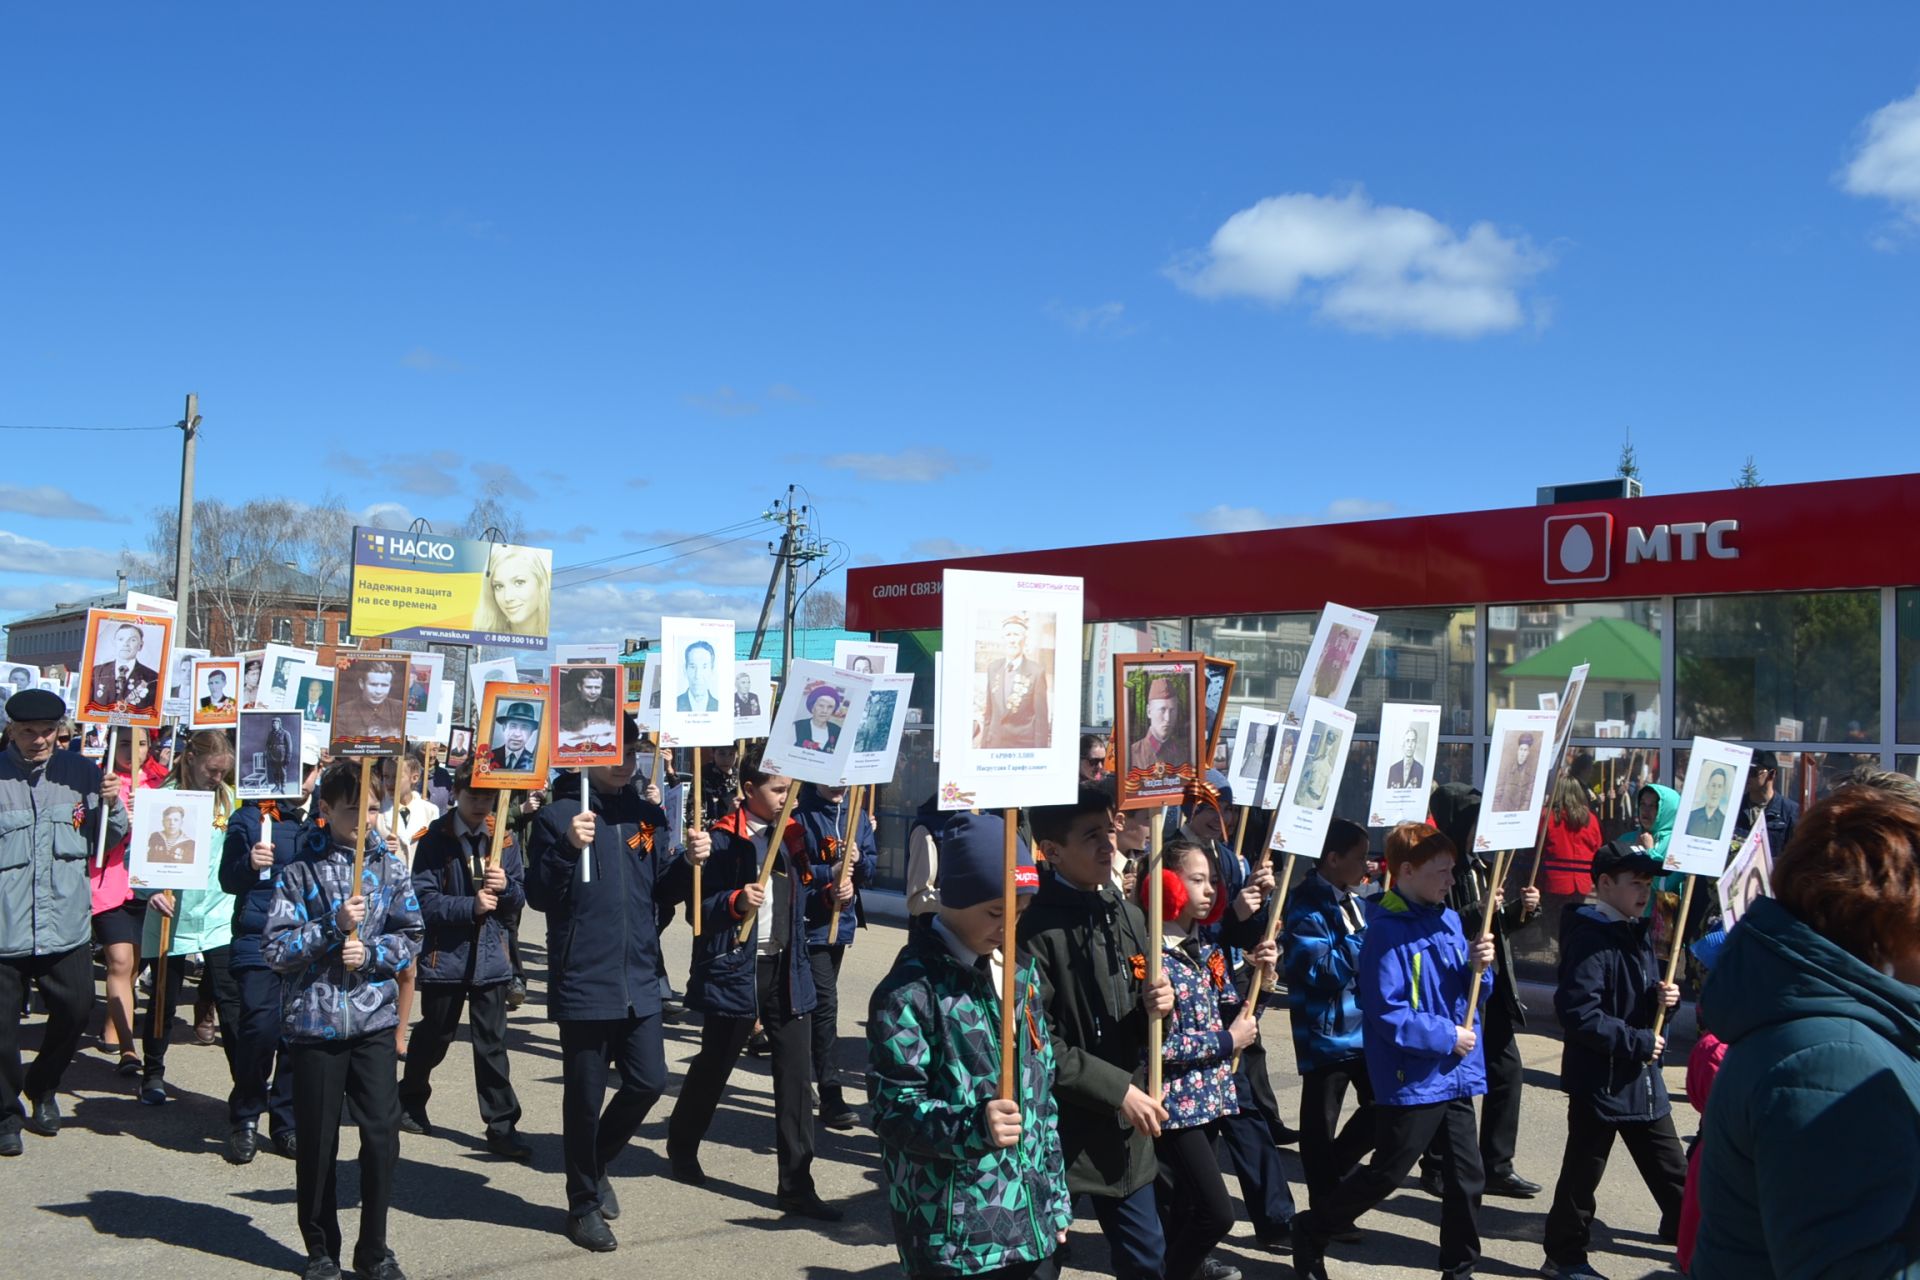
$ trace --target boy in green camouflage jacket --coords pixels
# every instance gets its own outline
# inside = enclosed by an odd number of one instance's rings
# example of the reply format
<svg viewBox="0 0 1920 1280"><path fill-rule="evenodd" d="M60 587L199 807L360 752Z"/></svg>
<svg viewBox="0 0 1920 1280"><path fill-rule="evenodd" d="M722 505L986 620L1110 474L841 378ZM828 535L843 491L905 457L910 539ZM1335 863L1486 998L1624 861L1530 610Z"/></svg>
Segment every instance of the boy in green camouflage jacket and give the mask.
<svg viewBox="0 0 1920 1280"><path fill-rule="evenodd" d="M868 1024L870 1093L883 1156L895 1234L904 1272L911 1277L989 1277L993 1280L1040 1280L1057 1275L1052 1257L1065 1239L1071 1211L1057 1129L1053 1051L1037 1003L1037 981L1031 961L1018 967L1015 1021L1017 1033L1016 1100L998 1101L1002 949L1011 929L1004 913L1003 821L996 815L962 815L943 838L939 915L916 928L872 999ZM1014 880L1022 907L1039 887L1031 853L1023 840Z"/></svg>

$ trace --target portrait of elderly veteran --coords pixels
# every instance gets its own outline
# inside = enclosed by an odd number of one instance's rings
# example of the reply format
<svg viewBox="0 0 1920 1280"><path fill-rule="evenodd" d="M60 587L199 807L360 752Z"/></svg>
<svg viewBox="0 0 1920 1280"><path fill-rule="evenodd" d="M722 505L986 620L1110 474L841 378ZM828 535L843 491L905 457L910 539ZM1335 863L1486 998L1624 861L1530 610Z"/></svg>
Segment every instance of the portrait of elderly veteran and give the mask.
<svg viewBox="0 0 1920 1280"><path fill-rule="evenodd" d="M96 649L96 654L111 645L111 658L92 667L90 683L92 704L100 706L123 706L133 711L152 710L158 690L158 671L139 660L146 638L144 627L129 621L116 624L102 623L103 628L112 627L111 636L102 635L104 643Z"/></svg>

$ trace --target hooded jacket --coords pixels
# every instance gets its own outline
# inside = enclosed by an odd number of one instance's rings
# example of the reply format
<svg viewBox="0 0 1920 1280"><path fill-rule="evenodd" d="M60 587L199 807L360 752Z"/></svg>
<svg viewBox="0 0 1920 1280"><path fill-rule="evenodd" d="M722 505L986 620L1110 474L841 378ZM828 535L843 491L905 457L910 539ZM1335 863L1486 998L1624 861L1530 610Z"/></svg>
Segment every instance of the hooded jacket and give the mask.
<svg viewBox="0 0 1920 1280"><path fill-rule="evenodd" d="M1289 898L1283 944L1284 968L1292 1033L1299 1070L1303 1074L1363 1055L1363 1020L1356 993L1359 961L1366 933L1363 913L1359 929L1350 929L1341 908L1339 891L1315 872L1304 879ZM1366 904L1355 898L1364 914Z"/></svg>
<svg viewBox="0 0 1920 1280"><path fill-rule="evenodd" d="M835 885L840 870L847 813L847 795L837 802L828 802L817 787L810 785L796 808L793 821L800 827L816 888L806 906L807 940L810 951L852 944L856 927L866 927L860 889L872 881L878 864L873 825L864 810L859 819L850 879L855 894L841 911L836 937L826 937L836 894Z"/></svg>
<svg viewBox="0 0 1920 1280"><path fill-rule="evenodd" d="M1430 809L1435 827L1450 839L1460 852L1454 867L1454 880L1446 902L1457 914L1464 929L1477 937L1482 921L1492 867L1482 855L1474 851L1473 842L1482 803L1481 791L1467 783L1452 782L1435 789ZM1492 935L1495 945L1494 971L1497 976L1491 998L1500 1002L1516 1026L1526 1025L1526 1009L1518 997L1517 975L1509 934L1525 923L1524 903L1516 892L1495 915Z"/></svg>
<svg viewBox="0 0 1920 1280"><path fill-rule="evenodd" d="M670 906L687 892L692 872L681 851L672 847L667 815L630 785L611 793L589 789L591 810L596 820L594 840L585 854L573 847L566 833L582 809L577 784L571 779L560 797L541 807L525 827L525 894L529 904L546 915L549 969L547 999L548 1015L557 1021L609 1021L660 1014L658 903Z"/></svg>
<svg viewBox="0 0 1920 1280"><path fill-rule="evenodd" d="M984 1121L986 1104L997 1096L1000 1062L1000 999L986 970L963 967L934 929L916 929L871 997L868 1024L869 1084L895 1236L903 1269L909 1277L966 1276L1050 1258L1073 1215L1057 1127L1054 1058L1045 1020L1035 1014L1039 982L1031 961L1023 966L1015 1015L1018 1062L1016 1091L1024 1120L1018 1145L1002 1149L990 1145Z"/></svg>
<svg viewBox="0 0 1920 1280"><path fill-rule="evenodd" d="M1469 946L1452 908L1411 903L1392 889L1368 905L1368 929L1360 954L1357 995L1364 1014L1364 1046L1370 1080L1378 1105L1411 1106L1470 1097L1486 1092L1484 1048L1480 1040L1465 1057L1454 1053L1457 1028L1464 1024L1472 974ZM1494 979L1491 970L1480 974L1482 1005L1489 997ZM1476 1030L1483 1023L1476 1013Z"/></svg>
<svg viewBox="0 0 1920 1280"><path fill-rule="evenodd" d="M1562 915L1558 988L1555 994L1555 1011L1564 1035L1560 1087L1572 1097L1588 1101L1602 1118L1621 1123L1654 1121L1670 1114L1670 1100L1660 1065L1652 1062L1661 973L1644 919L1617 922L1592 905Z"/></svg>
<svg viewBox="0 0 1920 1280"><path fill-rule="evenodd" d="M1877 971L1816 932L1771 897L1756 900L1730 934L1703 991L1702 1004L1713 1031L1729 1044L1704 1118L1700 1166L1701 1227L1692 1262L1693 1280L1767 1280L1771 1277L1920 1277L1920 989Z"/></svg>
<svg viewBox="0 0 1920 1280"><path fill-rule="evenodd" d="M744 807L711 828L712 854L703 876L703 931L695 941L686 999L688 1007L704 1014L751 1019L759 1015L757 930L738 942L739 928L748 911L740 891L757 882L760 863L759 847L748 833L749 813ZM818 1000L810 963L806 963L806 914L813 884L813 868L806 855L804 837L797 825L789 823L771 874L789 876L789 942L777 960L791 1016L810 1014ZM771 880L765 910L772 910L775 900Z"/></svg>
<svg viewBox="0 0 1920 1280"><path fill-rule="evenodd" d="M304 823L297 831L299 856L276 877L260 952L270 967L287 978L283 1002L282 1035L293 1042L344 1041L398 1026L396 977L416 960L424 930L405 864L390 854L378 832L368 832L359 886L353 884L353 852L335 845L328 827ZM366 914L358 932L367 954L362 967L348 972L341 957L346 936L338 927L337 912L344 901L357 892L366 898Z"/></svg>
<svg viewBox="0 0 1920 1280"><path fill-rule="evenodd" d="M1059 1130L1069 1188L1073 1193L1125 1198L1153 1181L1157 1169L1152 1141L1116 1118L1130 1085L1142 1084L1147 1022L1142 1003L1148 931L1143 912L1109 883L1092 890L1078 889L1049 868L1041 868L1039 893L1017 922L1018 946L1036 962L1042 1008L1056 1061Z"/></svg>

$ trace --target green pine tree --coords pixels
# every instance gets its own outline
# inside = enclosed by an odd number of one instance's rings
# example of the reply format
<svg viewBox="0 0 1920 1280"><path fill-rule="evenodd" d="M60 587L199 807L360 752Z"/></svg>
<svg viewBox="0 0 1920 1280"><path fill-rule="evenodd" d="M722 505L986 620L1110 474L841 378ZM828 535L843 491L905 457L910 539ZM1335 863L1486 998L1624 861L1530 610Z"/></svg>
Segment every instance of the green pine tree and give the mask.
<svg viewBox="0 0 1920 1280"><path fill-rule="evenodd" d="M1760 487L1765 483L1758 470L1754 457L1750 454L1746 459L1742 469L1734 479L1733 483L1736 488L1751 488Z"/></svg>

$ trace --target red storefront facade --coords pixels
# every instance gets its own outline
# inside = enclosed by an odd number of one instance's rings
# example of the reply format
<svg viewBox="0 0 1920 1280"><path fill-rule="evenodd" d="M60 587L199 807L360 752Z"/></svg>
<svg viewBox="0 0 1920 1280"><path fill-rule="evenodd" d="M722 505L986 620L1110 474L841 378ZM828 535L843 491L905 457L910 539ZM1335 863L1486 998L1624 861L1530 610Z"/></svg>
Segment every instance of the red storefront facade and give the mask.
<svg viewBox="0 0 1920 1280"><path fill-rule="evenodd" d="M1862 761L1914 772L1920 746L1920 475L1902 475L1078 547L854 569L848 573L848 627L902 643L902 668L924 672L914 699L931 717L931 651L938 648L941 570L950 566L1084 577L1089 653L1169 643L1236 659L1235 705L1284 705L1316 614L1330 600L1382 615L1354 701L1361 718L1343 801L1370 770L1381 701L1439 702L1446 710L1443 760L1435 776L1480 778L1491 712L1505 705L1530 705L1580 660L1597 666L1575 726L1576 744L1609 757L1610 772L1670 781L1684 770L1686 746L1695 734L1770 746L1793 741L1787 786L1809 798ZM907 813L932 785L912 746L888 809ZM1096 727L1097 696L1088 697L1081 719Z"/></svg>

